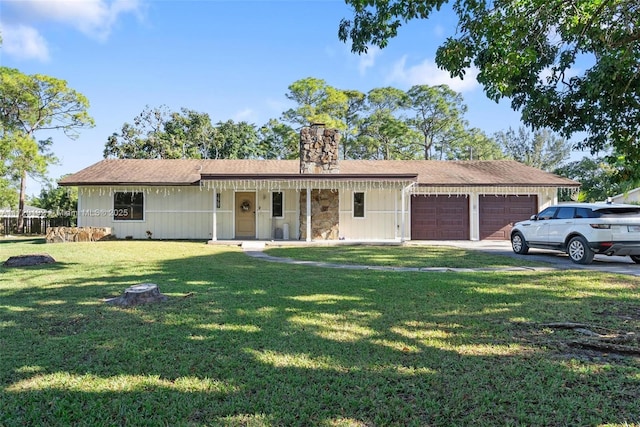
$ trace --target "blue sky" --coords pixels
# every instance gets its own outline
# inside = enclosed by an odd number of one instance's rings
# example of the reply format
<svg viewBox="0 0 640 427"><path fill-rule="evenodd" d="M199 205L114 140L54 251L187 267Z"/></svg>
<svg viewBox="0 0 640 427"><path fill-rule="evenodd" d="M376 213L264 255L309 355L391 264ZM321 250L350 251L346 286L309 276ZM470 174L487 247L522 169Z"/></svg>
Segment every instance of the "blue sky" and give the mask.
<svg viewBox="0 0 640 427"><path fill-rule="evenodd" d="M449 35L455 34L456 21L452 13L443 11L427 21L414 21L405 26L383 51L373 47L366 56L350 53L350 46L339 41L337 34L340 19L352 17L351 9L341 0L306 1L120 0L0 0L0 25L3 41L0 51L0 63L28 74L40 73L66 80L69 86L87 96L91 104L90 113L96 121L95 128L82 130L78 140L70 140L62 134L54 134L54 150L62 163L49 168L51 179L75 172L100 160L107 137L119 130L124 122L129 122L147 106L167 105L174 112L183 107L210 114L214 123L230 119L262 125L291 106L285 95L291 82L308 77L320 78L336 88L359 90L366 93L373 88L391 86L405 90L416 84L447 84L462 94L468 107L467 121L488 133L520 127L519 115L511 110L507 100L498 104L487 99L471 71L465 80L452 80L434 65L435 48ZM40 185L30 179L26 193L33 195L39 193Z"/></svg>

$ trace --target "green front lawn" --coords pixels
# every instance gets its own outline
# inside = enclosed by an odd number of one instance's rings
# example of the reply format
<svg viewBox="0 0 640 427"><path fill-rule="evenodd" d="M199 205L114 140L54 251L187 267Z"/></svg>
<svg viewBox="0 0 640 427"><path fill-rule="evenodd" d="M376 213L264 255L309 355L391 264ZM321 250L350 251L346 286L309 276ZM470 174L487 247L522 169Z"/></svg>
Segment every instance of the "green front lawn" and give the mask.
<svg viewBox="0 0 640 427"><path fill-rule="evenodd" d="M307 261L319 261L338 264L382 266L417 268L443 267L450 268L501 268L525 266L530 267L548 267L548 263L544 263L481 252L443 246L383 246L361 245L352 246L344 245L336 246L306 247L297 246L269 247L264 251L269 255Z"/></svg>
<svg viewBox="0 0 640 427"><path fill-rule="evenodd" d="M634 354L640 333L640 278L588 272L399 272L328 269L265 262L245 256L239 248L210 246L196 242L124 241L45 245L35 241L11 242L0 240L0 263L11 255L47 252L59 261L54 265L16 269L0 268L0 426L45 425L127 426L282 425L361 426L628 425L640 425L640 359ZM157 283L169 302L126 309L106 305L102 300L120 295L127 286L148 282ZM586 349L575 343L594 339L583 330L604 334L636 333L618 346L623 352ZM394 266L407 256L393 248L382 248ZM581 330L555 328L553 322L578 322L587 326ZM307 247L305 252L325 262L327 254ZM463 263L479 255L470 252L461 257Z"/></svg>

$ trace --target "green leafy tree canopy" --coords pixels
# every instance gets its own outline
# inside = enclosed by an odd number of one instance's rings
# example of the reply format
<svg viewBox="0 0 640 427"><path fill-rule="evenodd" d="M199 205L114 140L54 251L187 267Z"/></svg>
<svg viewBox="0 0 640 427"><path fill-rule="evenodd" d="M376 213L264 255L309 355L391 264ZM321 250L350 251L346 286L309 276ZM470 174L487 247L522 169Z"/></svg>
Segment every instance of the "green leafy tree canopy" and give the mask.
<svg viewBox="0 0 640 427"><path fill-rule="evenodd" d="M577 148L588 149L594 154L604 150L618 153L621 157L610 157L610 161L620 164L619 178L623 180L640 176L640 169L636 166L640 160L640 92L640 3L636 0L592 0L588 1L542 0L345 0L354 8L354 17L340 21L338 36L343 41L350 40L353 52L366 52L369 45L385 47L391 38L395 37L404 23L416 19L427 19L445 4L450 2L458 18L457 34L445 41L436 51L436 64L454 76L462 77L472 65L479 70L478 79L490 99L497 100L506 97L511 99L513 109L521 112L523 122L536 128L549 128L567 138L575 135L586 136L577 143Z"/></svg>
<svg viewBox="0 0 640 427"><path fill-rule="evenodd" d="M433 159L435 149L440 151L441 155L450 147L454 146L457 141L465 137L465 129L466 123L462 117L468 108L463 103L462 96L451 89L446 85L433 86L421 85L414 85L407 93L411 101L410 106L415 115L409 121L423 136L424 159Z"/></svg>
<svg viewBox="0 0 640 427"><path fill-rule="evenodd" d="M632 182L622 182L616 179L617 173L616 168L607 162L602 158L595 158L583 157L581 160L568 163L556 169L553 173L572 179L581 183L581 187L576 199L581 202L591 202L604 201L609 197L619 194L634 188L636 183ZM568 194L561 194L561 199L565 201L570 199Z"/></svg>
<svg viewBox="0 0 640 427"><path fill-rule="evenodd" d="M3 174L1 178L4 182L0 188L10 187L10 183L19 181L18 220L18 230L22 230L27 176L43 177L46 173L47 167L57 160L50 150L52 139L36 141L36 133L43 131L61 131L72 139L77 138L79 129L94 126L94 121L88 113L89 103L86 97L69 87L66 81L40 74L26 75L15 69L0 66L0 141L3 147L0 168Z"/></svg>
<svg viewBox="0 0 640 427"><path fill-rule="evenodd" d="M184 108L179 112L172 112L165 106L152 108L148 106L130 123L124 123L120 132L113 133L107 140L103 154L105 158L140 159L151 159L156 158L169 159L192 158L228 159L259 158L263 156L263 146L259 143L258 132L255 126L246 122L236 122L229 120L213 125L208 114Z"/></svg>
<svg viewBox="0 0 640 427"><path fill-rule="evenodd" d="M77 220L78 187L62 187L49 183L41 189L39 196L30 200L33 205L49 211L49 218L58 218L68 220L71 225Z"/></svg>
<svg viewBox="0 0 640 427"><path fill-rule="evenodd" d="M570 144L563 138L558 136L546 129L539 130L532 133L523 127L520 127L517 132L510 128L505 133L503 131L496 133L495 137L498 143L502 146L504 151L507 156L527 165L547 171L551 171L561 165L569 158L571 150Z"/></svg>

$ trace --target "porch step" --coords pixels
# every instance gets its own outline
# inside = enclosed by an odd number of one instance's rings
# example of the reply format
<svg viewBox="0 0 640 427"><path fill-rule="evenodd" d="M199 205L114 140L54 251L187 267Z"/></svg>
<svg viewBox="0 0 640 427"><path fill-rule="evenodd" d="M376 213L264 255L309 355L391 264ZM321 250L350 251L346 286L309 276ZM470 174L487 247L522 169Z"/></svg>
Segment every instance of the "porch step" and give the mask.
<svg viewBox="0 0 640 427"><path fill-rule="evenodd" d="M243 241L241 245L241 248L246 251L260 251L264 250L265 246L265 242L263 241Z"/></svg>

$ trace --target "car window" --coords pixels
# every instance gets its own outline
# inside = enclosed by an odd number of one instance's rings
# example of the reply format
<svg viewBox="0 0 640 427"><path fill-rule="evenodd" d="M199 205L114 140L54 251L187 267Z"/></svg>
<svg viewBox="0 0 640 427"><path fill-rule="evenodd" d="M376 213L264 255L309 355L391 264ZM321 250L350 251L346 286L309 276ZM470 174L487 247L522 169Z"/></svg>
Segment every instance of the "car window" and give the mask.
<svg viewBox="0 0 640 427"><path fill-rule="evenodd" d="M579 208L576 208L575 218L597 218L600 216L598 212L593 211L592 209L587 208L583 208L577 207Z"/></svg>
<svg viewBox="0 0 640 427"><path fill-rule="evenodd" d="M560 207L557 212L555 218L558 219L572 219L574 218L574 214L575 208L573 207Z"/></svg>
<svg viewBox="0 0 640 427"><path fill-rule="evenodd" d="M552 219L557 209L557 207L550 207L545 209L536 216L540 220L545 220Z"/></svg>
<svg viewBox="0 0 640 427"><path fill-rule="evenodd" d="M614 217L623 218L636 218L640 217L640 207L637 208L633 207L626 207L622 208L608 208L598 209L598 213L600 217L607 218L616 218Z"/></svg>

